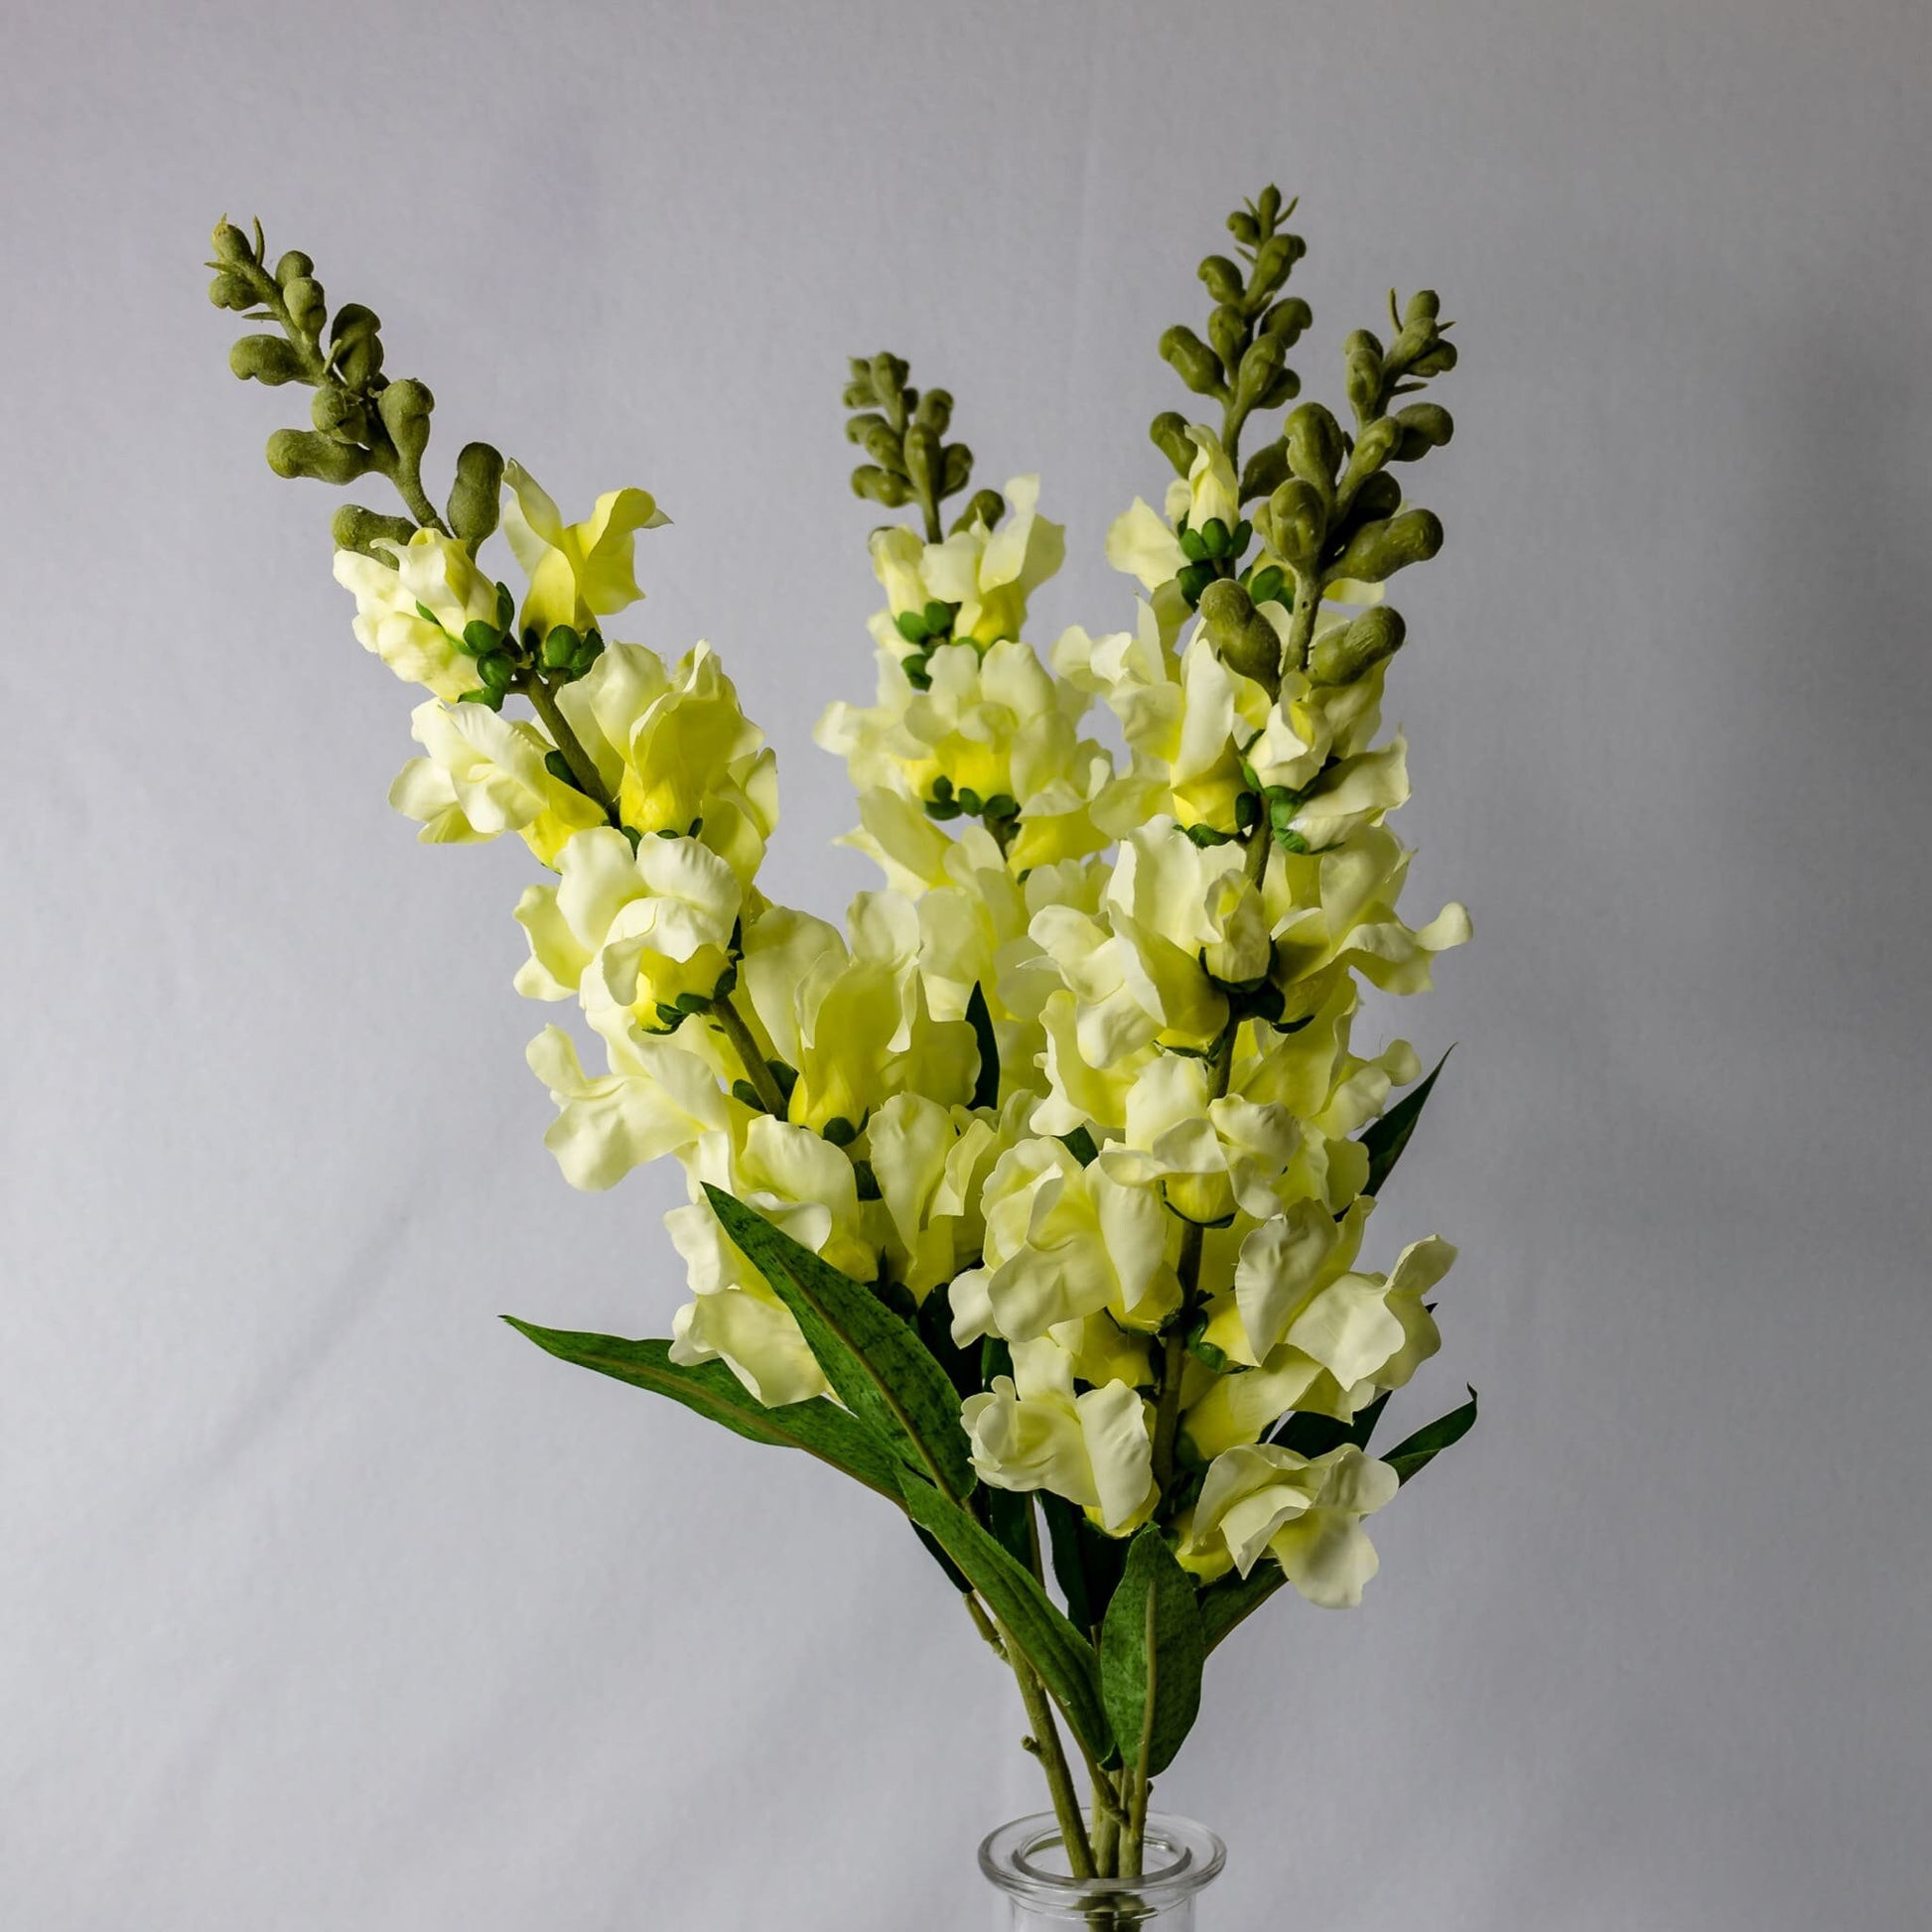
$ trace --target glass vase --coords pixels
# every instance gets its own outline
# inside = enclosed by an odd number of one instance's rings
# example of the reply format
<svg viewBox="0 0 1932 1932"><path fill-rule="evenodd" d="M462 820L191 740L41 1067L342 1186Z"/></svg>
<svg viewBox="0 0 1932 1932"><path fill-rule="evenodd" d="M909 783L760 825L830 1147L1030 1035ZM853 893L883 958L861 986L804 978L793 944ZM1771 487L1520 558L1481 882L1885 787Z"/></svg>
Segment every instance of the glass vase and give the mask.
<svg viewBox="0 0 1932 1932"><path fill-rule="evenodd" d="M997 1925L1013 1932L1136 1932L1137 1928L1158 1927L1160 1932L1195 1932L1195 1896L1221 1872L1226 1849L1213 1833L1188 1819L1150 1813L1146 1823L1141 1877L1078 1879L1071 1875L1059 1828L1051 1813L1017 1820L988 1836L978 1857L983 1872L1001 1896Z"/></svg>

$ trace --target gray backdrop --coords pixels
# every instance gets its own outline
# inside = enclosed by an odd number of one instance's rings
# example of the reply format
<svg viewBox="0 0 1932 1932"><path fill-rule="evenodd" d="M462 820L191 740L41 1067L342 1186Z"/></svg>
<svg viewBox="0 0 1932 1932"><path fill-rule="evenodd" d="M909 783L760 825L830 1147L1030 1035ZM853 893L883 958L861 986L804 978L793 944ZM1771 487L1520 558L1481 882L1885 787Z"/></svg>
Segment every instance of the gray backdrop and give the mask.
<svg viewBox="0 0 1932 1932"><path fill-rule="evenodd" d="M1399 284L1443 289L1467 361L1442 389L1463 427L1425 477L1451 542L1402 599L1414 624L1391 709L1414 735L1417 907L1464 896L1479 936L1395 1024L1454 1060L1388 1210L1403 1237L1440 1228L1464 1246L1412 1421L1482 1389L1482 1428L1377 1524L1384 1573L1353 1616L1285 1605L1229 1646L1165 1801L1222 1829L1232 1857L1211 1924L1232 1928L1897 1928L1930 1918L1924 1063L1928 176L1932 23L1916 0L1406 5L264 6L23 8L5 65L5 518L12 569L9 883L0 1919L27 1932L381 1932L978 1926L976 1838L1036 1799L1016 1706L902 1526L858 1492L534 1353L493 1316L659 1332L683 1290L659 1221L669 1175L576 1197L539 1144L550 1110L520 1056L543 1014L511 995L522 850L422 851L383 798L407 747L408 692L354 645L326 545L330 491L269 477L260 444L303 400L235 385L199 263L223 208L316 255L332 295L380 309L395 370L434 381L441 452L488 434L572 505L629 481L658 490L677 523L643 544L645 641L719 643L783 758L787 894L832 911L871 875L826 842L851 820L844 775L808 742L824 699L868 692L866 508L845 493L842 356L889 344L953 388L987 482L1037 467L1074 554L1035 629L1126 622L1132 593L1099 557L1106 520L1165 476L1144 424L1180 394L1153 353L1227 207L1271 176L1304 197L1311 390L1336 396L1337 343Z"/></svg>

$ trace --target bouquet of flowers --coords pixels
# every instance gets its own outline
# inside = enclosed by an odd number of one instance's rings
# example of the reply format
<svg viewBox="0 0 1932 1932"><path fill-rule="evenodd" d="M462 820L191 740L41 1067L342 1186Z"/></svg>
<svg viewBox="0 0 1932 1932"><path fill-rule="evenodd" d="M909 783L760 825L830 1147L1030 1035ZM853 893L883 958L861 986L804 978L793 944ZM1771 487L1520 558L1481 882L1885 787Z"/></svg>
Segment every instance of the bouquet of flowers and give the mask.
<svg viewBox="0 0 1932 1932"><path fill-rule="evenodd" d="M949 397L888 352L852 361L845 393L855 491L890 516L869 540L886 607L874 618L875 699L830 704L816 738L849 764L860 824L848 837L885 875L836 924L770 897L761 868L778 814L774 758L709 642L673 662L616 632L638 591L635 540L667 519L645 489L613 490L573 523L524 468L482 442L462 449L442 508L423 480L434 398L423 381L390 377L376 314L327 302L312 260L223 221L214 231L212 301L264 327L233 345L236 375L313 389L312 422L269 438L273 470L340 485L385 477L408 514L345 504L334 517L335 565L362 644L423 695L391 800L436 845L521 837L540 870L513 909L529 945L516 991L574 1013L536 1035L527 1057L557 1109L545 1140L572 1185L597 1190L665 1156L683 1166L690 1199L665 1217L691 1291L663 1338L634 1340L514 1323L548 1353L668 1398L753 1442L811 1453L903 1513L1019 1691L1072 1878L1132 1880L1142 1871L1151 1789L1189 1733L1209 1653L1284 1586L1321 1607L1355 1605L1378 1565L1364 1522L1474 1420L1474 1399L1379 1454L1370 1449L1387 1404L1440 1345L1431 1300L1455 1251L1432 1235L1367 1268L1369 1223L1435 1079L1401 1039L1365 1056L1350 1043L1363 986L1409 995L1470 927L1458 904L1414 927L1397 910L1410 856L1385 821L1410 793L1403 737L1379 732L1384 678L1407 632L1383 586L1442 545L1438 517L1406 501L1400 474L1451 438L1450 415L1422 391L1456 360L1433 292L1391 303L1389 337L1357 329L1343 344L1348 424L1301 392L1289 358L1312 318L1285 285L1306 249L1273 186L1228 217L1231 252L1205 258L1206 336L1174 326L1160 346L1195 402L1151 425L1173 479L1111 525L1105 554L1140 590L1128 627L1032 640L1028 603L1064 554L1032 475L976 490Z"/></svg>

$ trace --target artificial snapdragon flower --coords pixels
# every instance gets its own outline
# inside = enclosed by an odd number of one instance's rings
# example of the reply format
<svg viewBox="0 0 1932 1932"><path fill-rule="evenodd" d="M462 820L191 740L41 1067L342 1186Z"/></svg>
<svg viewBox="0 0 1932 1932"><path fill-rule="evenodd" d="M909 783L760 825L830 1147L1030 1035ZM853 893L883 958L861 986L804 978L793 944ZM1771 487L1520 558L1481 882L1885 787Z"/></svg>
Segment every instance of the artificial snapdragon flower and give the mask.
<svg viewBox="0 0 1932 1932"><path fill-rule="evenodd" d="M408 761L391 786L389 804L424 827L418 837L425 843L473 843L490 840L508 831L519 832L541 862L552 865L563 846L579 831L604 822L604 812L579 790L559 780L544 761L553 749L534 725L506 719L482 704L444 704L432 698L412 713L412 734L428 755Z"/></svg>
<svg viewBox="0 0 1932 1932"><path fill-rule="evenodd" d="M496 585L480 569L464 544L433 530L420 529L404 545L383 537L371 546L389 561L345 548L335 552L334 569L336 580L354 595L357 608L352 627L359 641L404 680L420 684L450 703L482 684L474 659L459 649L457 641L472 621L493 624L498 611Z"/></svg>
<svg viewBox="0 0 1932 1932"><path fill-rule="evenodd" d="M648 492L632 486L599 495L590 518L567 525L556 503L514 460L504 468L504 481L511 493L502 510L502 529L530 584L519 614L519 629L545 634L556 625L568 625L582 632L599 627L599 620L627 608L642 596L634 577L634 533L669 522Z"/></svg>
<svg viewBox="0 0 1932 1932"><path fill-rule="evenodd" d="M1144 1520L1158 1498L1152 1470L1152 1438L1147 1404L1131 1382L1109 1381L1075 1394L1072 1361L1052 1338L1014 1344L1012 1376L995 1377L988 1392L969 1397L962 1407L962 1422L972 1440L972 1463L982 1479L996 1487L1019 1491L1046 1490L1086 1509L1108 1534L1124 1536Z"/></svg>
<svg viewBox="0 0 1932 1932"><path fill-rule="evenodd" d="M1348 1444L1311 1460L1282 1446L1262 1445L1229 1449L1210 1465L1178 1553L1182 1564L1208 1579L1231 1567L1246 1578L1264 1555L1272 1556L1304 1598L1324 1608L1359 1605L1364 1585L1376 1575L1380 1561L1360 1522L1392 1499L1399 1485L1396 1471Z"/></svg>

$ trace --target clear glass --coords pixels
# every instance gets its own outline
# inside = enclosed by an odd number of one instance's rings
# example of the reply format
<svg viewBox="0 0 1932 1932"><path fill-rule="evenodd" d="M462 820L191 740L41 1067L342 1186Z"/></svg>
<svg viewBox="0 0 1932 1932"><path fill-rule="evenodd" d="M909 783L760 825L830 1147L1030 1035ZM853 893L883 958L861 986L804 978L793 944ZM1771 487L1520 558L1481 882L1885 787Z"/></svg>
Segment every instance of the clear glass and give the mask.
<svg viewBox="0 0 1932 1932"><path fill-rule="evenodd" d="M998 1926L1017 1932L1125 1932L1156 1925L1162 1932L1195 1932L1194 1899L1222 1870L1226 1850L1216 1835L1188 1819L1150 1813L1144 1841L1143 1877L1078 1880L1070 1875L1060 1832L1052 1814L1041 1814L1016 1821L989 1835L979 1850L981 1869L1002 1896Z"/></svg>

